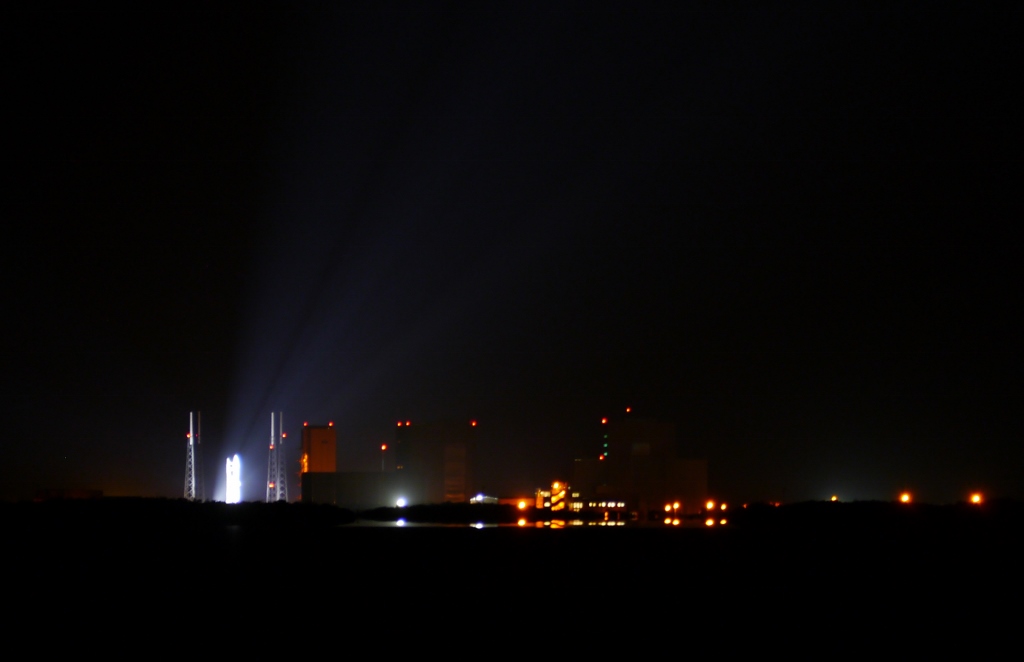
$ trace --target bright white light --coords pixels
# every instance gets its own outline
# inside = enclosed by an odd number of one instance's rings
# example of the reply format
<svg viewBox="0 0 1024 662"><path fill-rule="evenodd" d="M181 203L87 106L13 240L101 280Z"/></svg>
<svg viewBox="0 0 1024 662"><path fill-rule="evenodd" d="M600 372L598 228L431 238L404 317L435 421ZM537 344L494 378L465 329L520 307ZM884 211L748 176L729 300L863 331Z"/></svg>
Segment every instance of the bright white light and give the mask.
<svg viewBox="0 0 1024 662"><path fill-rule="evenodd" d="M396 502L397 507L402 508L406 506L407 502L405 498L399 497Z"/></svg>
<svg viewBox="0 0 1024 662"><path fill-rule="evenodd" d="M396 525L400 527L404 527L406 523L405 519L400 518L396 521Z"/></svg>
<svg viewBox="0 0 1024 662"><path fill-rule="evenodd" d="M477 529L482 529L484 528L484 524L481 522L479 522L472 525L472 526Z"/></svg>
<svg viewBox="0 0 1024 662"><path fill-rule="evenodd" d="M237 454L232 458L227 458L226 465L227 482L225 503L234 504L241 502L241 471L240 458Z"/></svg>

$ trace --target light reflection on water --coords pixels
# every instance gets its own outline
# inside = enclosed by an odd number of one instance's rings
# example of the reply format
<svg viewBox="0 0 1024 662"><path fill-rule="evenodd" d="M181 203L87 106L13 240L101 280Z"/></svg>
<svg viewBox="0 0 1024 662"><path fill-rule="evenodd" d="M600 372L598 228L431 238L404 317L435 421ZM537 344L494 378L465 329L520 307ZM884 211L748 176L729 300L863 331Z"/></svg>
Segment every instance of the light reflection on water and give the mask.
<svg viewBox="0 0 1024 662"><path fill-rule="evenodd" d="M464 528L469 527L477 529L508 528L538 528L561 529L573 527L624 527L628 523L624 521L594 521L572 520L548 520L532 522L522 519L514 523L492 523L478 522L465 524L445 523L428 523L410 522L404 519L399 519L395 521L383 521L361 520L347 526L388 527L421 528L427 527L436 528Z"/></svg>

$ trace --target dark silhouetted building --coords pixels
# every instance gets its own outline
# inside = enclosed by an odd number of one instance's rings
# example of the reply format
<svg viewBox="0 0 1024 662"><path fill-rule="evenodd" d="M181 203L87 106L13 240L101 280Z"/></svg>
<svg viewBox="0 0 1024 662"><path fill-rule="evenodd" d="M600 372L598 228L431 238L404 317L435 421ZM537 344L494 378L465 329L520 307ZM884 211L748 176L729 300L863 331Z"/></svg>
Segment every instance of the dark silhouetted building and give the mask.
<svg viewBox="0 0 1024 662"><path fill-rule="evenodd" d="M475 422L414 424L402 421L397 427L395 442L382 449L381 472L336 471L333 428L304 428L303 449L302 501L312 503L327 503L354 509L368 509L383 506L394 506L400 502L410 505L468 501L478 493L474 468L477 429Z"/></svg>
<svg viewBox="0 0 1024 662"><path fill-rule="evenodd" d="M400 423L396 429L395 447L396 453L396 476L398 483L405 492L404 497L410 503L425 503L466 502L477 493L476 477L474 471L477 431L476 421L458 423L446 422L424 423Z"/></svg>
<svg viewBox="0 0 1024 662"><path fill-rule="evenodd" d="M707 493L707 460L682 459L677 456L675 430L673 424L651 420L626 418L618 421L602 419L599 451L589 458L577 459L573 464L570 482L573 509L609 508L608 504L615 504L615 509L624 508L640 520L659 519L663 516L665 504L679 503L678 514L687 515L701 512Z"/></svg>

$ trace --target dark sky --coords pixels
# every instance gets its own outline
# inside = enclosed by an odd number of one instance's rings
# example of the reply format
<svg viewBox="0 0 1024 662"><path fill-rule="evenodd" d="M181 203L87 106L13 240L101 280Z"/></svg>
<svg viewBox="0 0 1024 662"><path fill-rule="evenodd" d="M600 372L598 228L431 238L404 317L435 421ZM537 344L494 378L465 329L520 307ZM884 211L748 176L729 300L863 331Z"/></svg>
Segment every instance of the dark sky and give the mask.
<svg viewBox="0 0 1024 662"><path fill-rule="evenodd" d="M182 496L188 411L201 409L208 489L222 498L224 457L239 452L246 470L246 499L263 498L270 411L283 411L294 454L302 421L338 426L342 468L373 470L397 420L479 419L487 489L509 495L567 476L571 459L596 451L595 420L624 412L676 422L680 454L709 459L711 492L730 499L890 498L905 486L931 502L958 501L970 489L1023 498L1021 329L1012 319L1020 304L1021 8L1013 3L641 3L370 3L247 3L245 11L174 6L128 13L60 4L9 15L8 163L4 273L6 418L14 424L0 450L3 498L24 498L40 487L90 487L112 494Z"/></svg>

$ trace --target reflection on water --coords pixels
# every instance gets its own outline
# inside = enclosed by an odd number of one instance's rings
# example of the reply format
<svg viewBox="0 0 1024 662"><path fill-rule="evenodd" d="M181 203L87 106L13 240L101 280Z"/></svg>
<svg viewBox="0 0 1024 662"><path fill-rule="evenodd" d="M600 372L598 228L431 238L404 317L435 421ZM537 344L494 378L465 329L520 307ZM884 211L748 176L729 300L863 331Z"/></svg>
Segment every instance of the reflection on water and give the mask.
<svg viewBox="0 0 1024 662"><path fill-rule="evenodd" d="M545 528L554 529L562 529L572 527L592 527L596 526L605 527L617 527L626 526L627 522L623 521L585 521L577 519L571 520L550 520L531 522L524 518L520 519L515 523L492 523L478 522L466 524L442 523L430 523L410 522L403 518L393 521L359 521L354 526L389 527L433 527L462 528L467 526L477 529L508 527L524 528L528 527L541 529Z"/></svg>
<svg viewBox="0 0 1024 662"><path fill-rule="evenodd" d="M585 521L576 519L574 520L552 520L535 523L536 528L542 528L561 529L567 526L597 526L606 527L625 526L626 522L622 521ZM525 520L520 520L519 526L525 526Z"/></svg>

